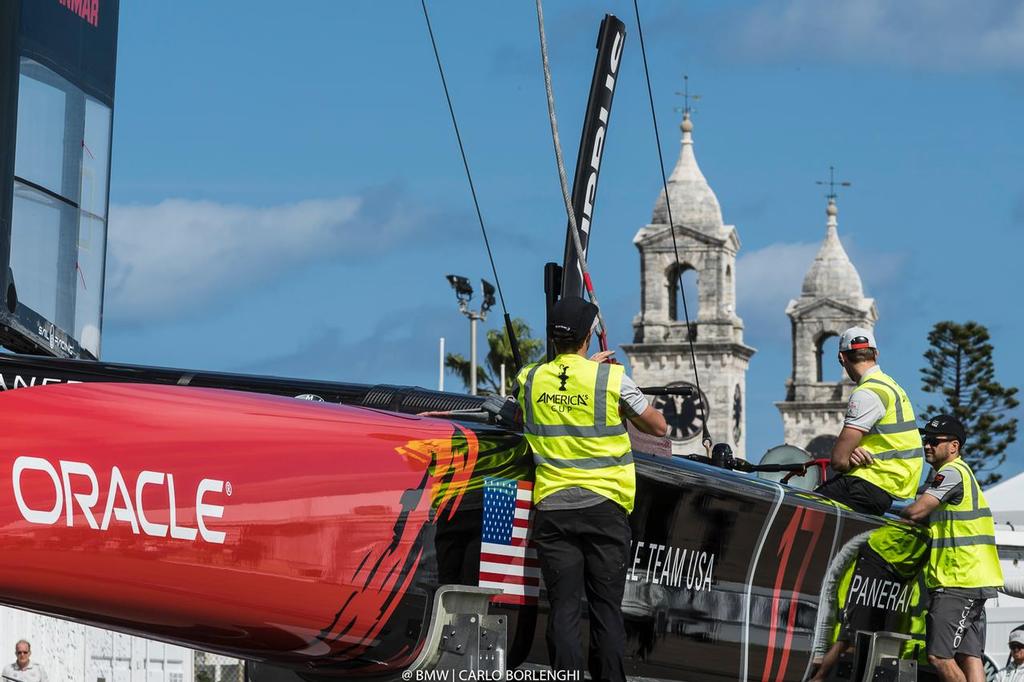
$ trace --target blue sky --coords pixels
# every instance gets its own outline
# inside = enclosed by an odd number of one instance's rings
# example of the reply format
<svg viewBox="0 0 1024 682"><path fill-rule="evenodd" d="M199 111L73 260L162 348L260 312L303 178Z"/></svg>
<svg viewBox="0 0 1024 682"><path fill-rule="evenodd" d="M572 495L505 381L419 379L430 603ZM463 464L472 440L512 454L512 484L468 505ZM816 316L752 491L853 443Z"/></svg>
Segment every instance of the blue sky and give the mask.
<svg viewBox="0 0 1024 682"><path fill-rule="evenodd" d="M449 350L468 351L468 324L457 311L445 272L492 279L418 2L226 1L215 3L122 3L111 182L111 222L102 357L114 361L340 380L437 385L437 338L447 337ZM854 1L640 2L667 171L678 156L681 76L702 96L694 116L697 159L743 243L737 267L738 305L747 343L758 349L747 376L748 451L754 458L783 438L776 407L791 369L786 302L794 297L826 228L821 180L831 164L854 185L839 198L841 237L878 308L881 362L925 406L918 376L929 328L938 320L975 320L989 326L996 349L997 376L1004 384L1024 386L1019 297L1024 284L1019 262L1024 224L1024 149L1019 126L1024 105L1024 7L1015 2ZM539 330L543 323L542 265L561 258L565 219L550 140L533 2L434 2L429 7L509 310ZM631 319L639 310L639 259L631 237L650 220L660 181L632 2L546 2L545 12L560 130L571 172L593 64L594 37L605 10L623 18L629 32L605 152L592 236L591 266L615 345L632 341ZM1014 444L1006 472L1024 469L1024 446Z"/></svg>

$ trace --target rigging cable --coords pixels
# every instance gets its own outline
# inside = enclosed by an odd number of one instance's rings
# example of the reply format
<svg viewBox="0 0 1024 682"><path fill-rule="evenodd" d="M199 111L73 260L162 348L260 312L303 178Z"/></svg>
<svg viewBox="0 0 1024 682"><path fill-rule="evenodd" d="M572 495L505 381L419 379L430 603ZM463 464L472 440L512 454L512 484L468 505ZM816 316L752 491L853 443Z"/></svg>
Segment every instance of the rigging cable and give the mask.
<svg viewBox="0 0 1024 682"><path fill-rule="evenodd" d="M421 0L422 9L431 42L457 140L484 242L490 263L503 313L506 329L515 365L515 372L519 372L523 365L518 344L510 316L507 309L484 222L460 132L431 24L425 0Z"/></svg>
<svg viewBox="0 0 1024 682"><path fill-rule="evenodd" d="M676 265L677 286L682 298L683 308L692 368L694 375L702 421L702 443L713 442L707 424L707 416L703 393L700 387L699 375L696 360L685 291L682 282L682 271L674 226L670 197L668 192L667 181L653 97L653 93L649 73L643 31L638 6L638 0L633 0L645 76L662 180L665 194L667 213Z"/></svg>
<svg viewBox="0 0 1024 682"><path fill-rule="evenodd" d="M586 290L591 301L598 309L598 337L601 350L608 350L607 329L590 275L578 230L578 226L571 200L557 126L557 122L543 17L542 0L536 0L536 4L542 61L549 118L561 189L569 223L569 229Z"/></svg>

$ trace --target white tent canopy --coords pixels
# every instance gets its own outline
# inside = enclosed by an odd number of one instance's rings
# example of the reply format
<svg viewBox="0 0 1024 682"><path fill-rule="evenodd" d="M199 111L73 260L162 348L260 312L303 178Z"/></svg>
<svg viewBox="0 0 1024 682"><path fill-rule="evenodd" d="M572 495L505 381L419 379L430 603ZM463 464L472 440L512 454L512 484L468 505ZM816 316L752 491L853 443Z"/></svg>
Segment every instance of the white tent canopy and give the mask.
<svg viewBox="0 0 1024 682"><path fill-rule="evenodd" d="M1017 526L1020 530L1024 530L1024 481L1024 472L1005 480L985 490L984 494L985 498L993 512L994 519L998 523L1008 523Z"/></svg>
<svg viewBox="0 0 1024 682"><path fill-rule="evenodd" d="M1007 637L1010 631L1024 623L1024 570L1024 498L1024 474L1018 474L984 491L986 500L993 512L996 534L1006 586L996 599L989 600L986 606L988 624L986 651L1000 666L1005 662L1007 654Z"/></svg>

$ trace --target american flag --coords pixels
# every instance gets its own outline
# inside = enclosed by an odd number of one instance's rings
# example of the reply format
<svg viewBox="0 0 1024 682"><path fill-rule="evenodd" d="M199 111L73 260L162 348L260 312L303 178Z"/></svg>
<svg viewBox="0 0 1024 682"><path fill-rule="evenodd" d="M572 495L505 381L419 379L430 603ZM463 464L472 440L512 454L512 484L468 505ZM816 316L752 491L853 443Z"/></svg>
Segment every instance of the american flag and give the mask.
<svg viewBox="0 0 1024 682"><path fill-rule="evenodd" d="M480 563L479 586L501 589L503 594L495 596L492 600L499 603L520 604L535 604L539 595L541 576L537 554L529 538L532 509L532 482L487 477L484 482L484 513Z"/></svg>

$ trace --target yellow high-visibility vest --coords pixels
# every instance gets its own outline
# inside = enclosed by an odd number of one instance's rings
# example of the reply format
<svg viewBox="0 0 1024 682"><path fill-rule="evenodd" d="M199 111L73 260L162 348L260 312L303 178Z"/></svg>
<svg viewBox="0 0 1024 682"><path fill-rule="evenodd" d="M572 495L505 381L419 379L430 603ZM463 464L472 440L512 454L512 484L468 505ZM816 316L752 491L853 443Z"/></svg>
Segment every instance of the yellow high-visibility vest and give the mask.
<svg viewBox="0 0 1024 682"><path fill-rule="evenodd" d="M870 431L863 435L858 445L872 453L873 463L854 467L846 474L861 478L878 486L894 498L914 498L923 470L923 448L912 405L904 390L890 377L879 370L863 377L855 390L868 390L878 396L885 408L885 414Z"/></svg>
<svg viewBox="0 0 1024 682"><path fill-rule="evenodd" d="M621 365L594 362L576 354L562 354L549 362L528 365L518 374L519 399L524 411L524 431L532 450L536 467L533 499L535 504L555 492L574 487L585 488L613 500L630 513L633 509L635 494L635 472L629 437L619 412L620 389L624 370Z"/></svg>
<svg viewBox="0 0 1024 682"><path fill-rule="evenodd" d="M956 505L943 503L929 516L929 527L932 540L925 581L929 589L940 587L974 588L979 587L1001 587L1004 583L996 544L994 524L990 509L970 467L959 457L938 470L938 474L955 467L961 474L963 479L963 499Z"/></svg>
<svg viewBox="0 0 1024 682"><path fill-rule="evenodd" d="M930 544L930 535L924 527L909 527L905 524L886 520L883 526L871 532L867 544L901 579L908 580L921 573L927 561Z"/></svg>

